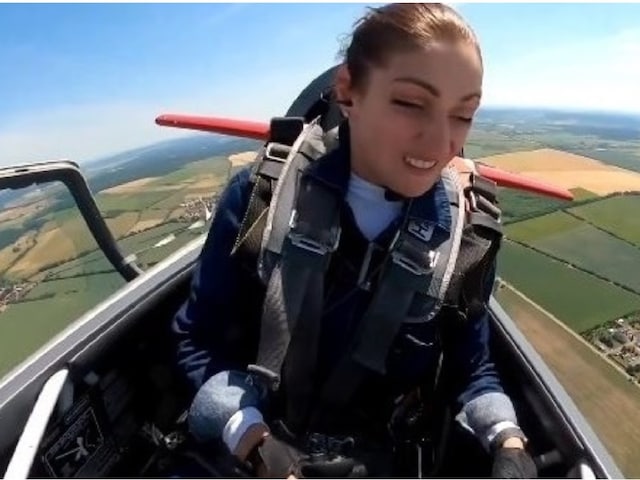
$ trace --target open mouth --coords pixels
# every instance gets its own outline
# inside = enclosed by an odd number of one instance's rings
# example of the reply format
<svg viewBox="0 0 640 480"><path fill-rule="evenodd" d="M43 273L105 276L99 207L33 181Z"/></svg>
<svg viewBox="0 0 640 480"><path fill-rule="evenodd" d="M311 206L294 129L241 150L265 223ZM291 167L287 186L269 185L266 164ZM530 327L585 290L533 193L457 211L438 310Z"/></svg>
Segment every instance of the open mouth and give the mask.
<svg viewBox="0 0 640 480"><path fill-rule="evenodd" d="M429 161L423 160L418 158L405 156L404 159L405 162L414 167L421 169L426 170L430 169L436 165L437 161Z"/></svg>

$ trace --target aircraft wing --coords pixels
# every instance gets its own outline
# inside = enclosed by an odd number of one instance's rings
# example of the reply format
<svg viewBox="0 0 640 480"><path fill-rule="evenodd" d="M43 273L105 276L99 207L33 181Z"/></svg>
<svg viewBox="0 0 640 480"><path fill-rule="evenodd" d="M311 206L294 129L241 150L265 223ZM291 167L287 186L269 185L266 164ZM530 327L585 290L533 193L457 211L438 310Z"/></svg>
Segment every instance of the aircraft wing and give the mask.
<svg viewBox="0 0 640 480"><path fill-rule="evenodd" d="M178 114L164 114L156 117L156 124L169 127L203 131L266 141L269 137L270 126L266 123L221 117L198 116ZM573 200L573 193L567 189L544 182L538 181L519 174L507 171L471 160L455 157L452 164L457 170L463 172L470 168L474 169L477 173L495 182L500 186L527 191L533 193L565 200Z"/></svg>

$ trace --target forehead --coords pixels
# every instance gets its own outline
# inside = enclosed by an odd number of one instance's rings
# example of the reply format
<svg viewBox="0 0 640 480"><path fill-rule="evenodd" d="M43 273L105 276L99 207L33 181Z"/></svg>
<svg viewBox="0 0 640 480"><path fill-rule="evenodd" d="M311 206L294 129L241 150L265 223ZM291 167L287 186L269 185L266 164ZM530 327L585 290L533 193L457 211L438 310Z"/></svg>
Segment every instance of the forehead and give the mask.
<svg viewBox="0 0 640 480"><path fill-rule="evenodd" d="M379 82L389 87L393 84L407 84L395 82L400 78L411 78L433 86L440 92L443 99L450 99L454 101L466 95L481 91L482 86L483 72L481 61L474 46L466 43L434 43L425 48L390 55L382 68L373 69L373 76L377 78Z"/></svg>

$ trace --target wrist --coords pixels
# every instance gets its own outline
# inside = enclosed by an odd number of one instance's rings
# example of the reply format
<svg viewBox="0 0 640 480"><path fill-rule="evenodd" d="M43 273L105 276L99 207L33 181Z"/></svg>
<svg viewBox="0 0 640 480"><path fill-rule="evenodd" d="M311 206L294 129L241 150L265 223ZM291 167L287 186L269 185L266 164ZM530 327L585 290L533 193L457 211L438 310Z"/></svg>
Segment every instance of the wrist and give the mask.
<svg viewBox="0 0 640 480"><path fill-rule="evenodd" d="M240 439L236 448L234 449L233 454L241 461L246 461L251 454L257 450L257 448L270 433L266 425L262 423L255 423L247 429Z"/></svg>
<svg viewBox="0 0 640 480"><path fill-rule="evenodd" d="M503 429L496 435L492 439L490 445L490 450L495 453L498 450L505 448L518 448L525 449L527 444L527 438L519 427L510 427Z"/></svg>
<svg viewBox="0 0 640 480"><path fill-rule="evenodd" d="M504 441L500 446L500 448L505 448L524 449L525 447L524 441L519 437L515 436L505 439Z"/></svg>

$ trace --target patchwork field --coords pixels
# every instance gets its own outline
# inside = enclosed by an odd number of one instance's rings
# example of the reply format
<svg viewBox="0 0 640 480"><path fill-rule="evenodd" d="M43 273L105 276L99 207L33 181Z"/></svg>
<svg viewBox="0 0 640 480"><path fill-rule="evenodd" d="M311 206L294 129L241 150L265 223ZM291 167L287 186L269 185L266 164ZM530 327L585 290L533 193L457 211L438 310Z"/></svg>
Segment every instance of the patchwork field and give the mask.
<svg viewBox="0 0 640 480"><path fill-rule="evenodd" d="M640 249L637 248L587 224L583 224L570 231L551 235L531 243L531 245L542 251L629 288L640 294Z"/></svg>
<svg viewBox="0 0 640 480"><path fill-rule="evenodd" d="M60 212L59 220L51 220L42 227L34 239L34 243L18 260L13 262L5 273L8 277L18 279L25 279L46 268L74 259L83 253L96 249L97 245L81 215L77 213L70 215L66 212Z"/></svg>
<svg viewBox="0 0 640 480"><path fill-rule="evenodd" d="M640 246L640 195L624 195L626 196L615 197L573 208L567 210L573 214L590 222L599 228L613 233L617 236L633 244Z"/></svg>
<svg viewBox="0 0 640 480"><path fill-rule="evenodd" d="M578 334L603 323L640 309L640 296L624 290L608 282L595 277L526 247L507 240L503 243L498 266L498 275L557 317Z"/></svg>
<svg viewBox="0 0 640 480"><path fill-rule="evenodd" d="M640 441L640 390L586 345L565 330L549 317L506 287L502 287L496 294L496 298L547 364L579 408L627 478L636 478L640 476L640 457L637 452Z"/></svg>
<svg viewBox="0 0 640 480"><path fill-rule="evenodd" d="M55 300L51 297L46 297L40 300L26 301L11 305L0 317L0 338L2 350L0 357L0 378L18 362L28 356L78 317L114 292L126 283L118 273L100 275L86 276L79 279L43 283L42 291L55 295Z"/></svg>
<svg viewBox="0 0 640 480"><path fill-rule="evenodd" d="M41 199L29 204L18 206L0 211L0 223L11 222L17 220L24 220L33 216L48 206L48 199Z"/></svg>
<svg viewBox="0 0 640 480"><path fill-rule="evenodd" d="M125 194L136 193L138 192L149 184L157 180L157 177L146 177L148 178L143 178L122 184L108 189L102 190L101 194L102 193L107 194Z"/></svg>
<svg viewBox="0 0 640 480"><path fill-rule="evenodd" d="M7 246L0 250L0 272L3 272L3 276L6 275L7 270L36 245L36 239L38 232L34 230L29 230L17 239L14 243Z"/></svg>
<svg viewBox="0 0 640 480"><path fill-rule="evenodd" d="M38 283L32 289L2 308L0 320L0 377L6 372L71 322L124 285L124 281L97 246L78 210L74 207L32 214L36 227L30 230L22 229L17 236L0 223L6 245L0 245L0 269L2 280L20 282L27 280ZM207 227L204 223L191 229L200 214L198 205L185 203L192 199L208 200L226 184L231 165L226 157L212 157L205 160L193 162L163 177L147 177L98 192L96 196L98 206L124 254L136 254L141 267L146 270L204 232ZM7 222L22 223L28 210L15 210L3 217ZM169 243L156 247L162 240L173 239Z"/></svg>
<svg viewBox="0 0 640 480"><path fill-rule="evenodd" d="M605 195L616 192L633 191L640 191L640 173L627 170L617 167L586 157L558 150L544 148L528 151L523 151L501 154L480 158L476 160L510 171L517 172L534 179L548 182L569 189L580 188L599 195Z"/></svg>
<svg viewBox="0 0 640 480"><path fill-rule="evenodd" d="M164 177L148 177L102 191L95 197L99 208L113 234L126 251L132 245L135 253L154 244L147 245L136 235L148 232L153 241L160 241L159 235L175 232L185 228L189 225L175 222L186 212L181 203L202 197L207 199L226 182L229 165L227 158L216 157L192 163ZM65 263L70 263L96 249L97 245L76 207L58 211L48 212L40 217L42 224L37 230L30 231L20 237L6 239L8 244L5 248L0 248L0 269L8 279L15 280L33 278L38 273Z"/></svg>
<svg viewBox="0 0 640 480"><path fill-rule="evenodd" d="M512 239L521 242L527 243L548 237L550 235L556 235L564 232L568 232L582 225L581 221L563 212L559 211L553 213L537 217L526 221L510 224L505 230L507 236Z"/></svg>
<svg viewBox="0 0 640 480"><path fill-rule="evenodd" d="M561 211L506 226L507 237L526 244L553 257L557 258L597 276L602 277L624 286L640 294L640 249L562 211Z"/></svg>
<svg viewBox="0 0 640 480"><path fill-rule="evenodd" d="M509 224L518 220L530 218L564 208L571 205L571 201L556 199L508 188L499 187L498 199L502 214L503 224ZM573 195L577 195L575 191Z"/></svg>
<svg viewBox="0 0 640 480"><path fill-rule="evenodd" d="M245 152L242 152L228 156L232 167L243 166L252 162L256 159L257 152L253 151L249 151Z"/></svg>

